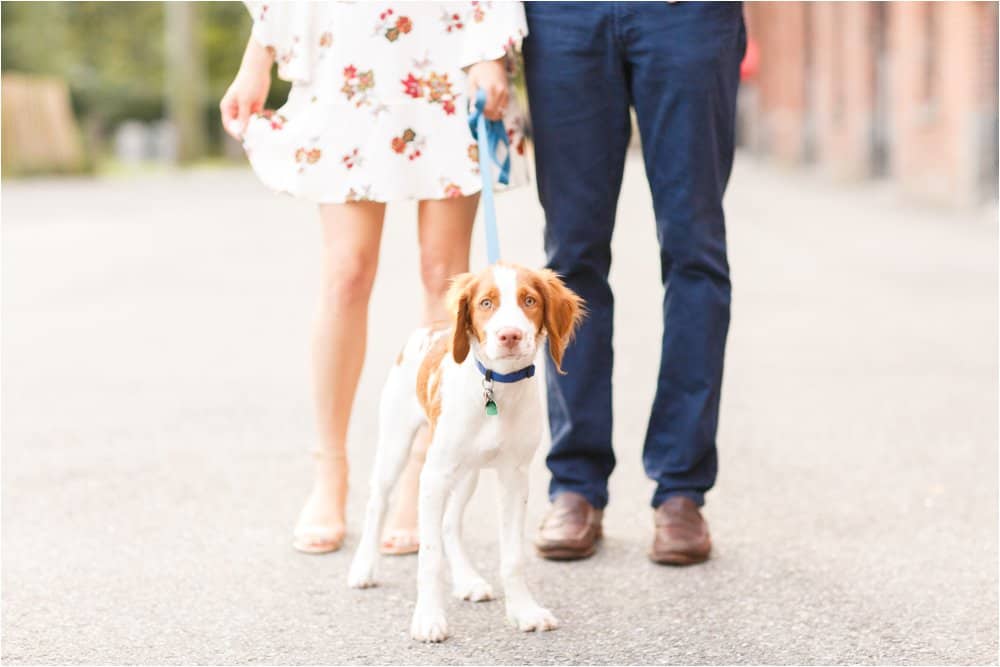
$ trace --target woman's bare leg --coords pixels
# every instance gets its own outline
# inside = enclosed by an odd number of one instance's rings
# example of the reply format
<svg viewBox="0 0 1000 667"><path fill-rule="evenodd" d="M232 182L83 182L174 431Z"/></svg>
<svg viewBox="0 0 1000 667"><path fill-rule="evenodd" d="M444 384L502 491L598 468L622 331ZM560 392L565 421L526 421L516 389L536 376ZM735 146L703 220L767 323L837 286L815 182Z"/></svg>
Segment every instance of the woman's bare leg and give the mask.
<svg viewBox="0 0 1000 667"><path fill-rule="evenodd" d="M458 273L468 271L470 239L478 201L478 195L463 198L421 201L419 205L419 239L421 255L421 273L424 291L424 324L439 322L450 323L450 316L445 308L444 299L451 277ZM429 443L425 428L418 433L407 465L398 482L394 509L388 523L382 551L392 554L414 553L418 545L417 530L417 512L418 480Z"/></svg>
<svg viewBox="0 0 1000 667"><path fill-rule="evenodd" d="M346 436L354 397L363 363L366 345L368 303L376 272L385 208L385 204L370 202L320 205L323 251L323 279L313 339L314 393L319 445L317 450L315 478L312 491L299 515L295 531L295 547L301 551L321 553L337 550L342 543L345 529L345 509L348 486L348 464L346 456Z"/></svg>

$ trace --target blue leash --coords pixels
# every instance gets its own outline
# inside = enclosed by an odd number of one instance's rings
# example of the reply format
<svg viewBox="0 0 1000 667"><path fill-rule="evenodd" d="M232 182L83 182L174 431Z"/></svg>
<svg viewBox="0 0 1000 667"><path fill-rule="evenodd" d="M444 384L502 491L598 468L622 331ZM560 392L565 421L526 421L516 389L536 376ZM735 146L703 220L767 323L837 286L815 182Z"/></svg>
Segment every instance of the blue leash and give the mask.
<svg viewBox="0 0 1000 667"><path fill-rule="evenodd" d="M499 243L494 201L492 170L490 156L500 169L497 181L506 186L509 182L510 158L510 149L508 137L502 121L487 120L483 112L487 97L483 90L477 90L475 108L469 117L469 124L472 134L477 141L479 166L482 183L481 197L483 208L487 248L487 256L490 266L499 262ZM498 408L494 399L493 382L510 383L533 377L535 368L533 364L512 373L501 374L485 367L479 360L475 359L476 366L484 378L485 413L489 416L497 416ZM506 150L503 162L497 159L496 153L501 141Z"/></svg>
<svg viewBox="0 0 1000 667"><path fill-rule="evenodd" d="M491 266L499 261L499 242L494 201L492 170L489 157L500 169L497 181L506 186L509 182L510 160L510 150L508 136L501 120L487 120L483 112L486 101L485 91L477 90L475 109L469 116L469 124L472 135L477 139L479 166L482 183L481 196L485 226L488 262ZM501 143L506 147L506 154L502 163L496 156L497 147Z"/></svg>

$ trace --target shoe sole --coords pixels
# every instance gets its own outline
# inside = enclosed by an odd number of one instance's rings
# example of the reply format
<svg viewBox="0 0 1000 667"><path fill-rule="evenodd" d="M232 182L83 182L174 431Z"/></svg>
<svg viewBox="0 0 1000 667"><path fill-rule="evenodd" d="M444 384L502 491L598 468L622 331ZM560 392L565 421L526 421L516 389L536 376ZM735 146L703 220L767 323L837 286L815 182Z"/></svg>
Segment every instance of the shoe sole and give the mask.
<svg viewBox="0 0 1000 667"><path fill-rule="evenodd" d="M544 559L556 561L569 561L586 559L592 556L596 553L598 543L603 539L603 531L602 527L598 527L596 536L592 544L588 548L583 550L566 547L552 547L543 549L536 545L535 548L538 555Z"/></svg>
<svg viewBox="0 0 1000 667"><path fill-rule="evenodd" d="M551 549L543 550L536 547L536 551L540 557L548 560L559 561L569 561L586 559L592 556L596 551L596 546L592 546L587 550L583 551L571 549Z"/></svg>
<svg viewBox="0 0 1000 667"><path fill-rule="evenodd" d="M701 555L694 555L676 552L670 552L659 554L651 553L647 554L652 562L663 565L680 566L684 566L698 564L705 562L709 559L709 554Z"/></svg>

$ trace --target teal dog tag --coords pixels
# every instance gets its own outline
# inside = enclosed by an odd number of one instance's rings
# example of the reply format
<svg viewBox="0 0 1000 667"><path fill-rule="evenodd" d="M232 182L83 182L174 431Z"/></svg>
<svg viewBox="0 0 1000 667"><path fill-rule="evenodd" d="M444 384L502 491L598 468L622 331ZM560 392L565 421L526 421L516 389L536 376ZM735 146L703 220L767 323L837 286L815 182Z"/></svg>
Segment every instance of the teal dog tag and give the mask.
<svg viewBox="0 0 1000 667"><path fill-rule="evenodd" d="M498 414L498 410L495 401L491 400L488 400L485 405L485 410L487 415L494 416Z"/></svg>

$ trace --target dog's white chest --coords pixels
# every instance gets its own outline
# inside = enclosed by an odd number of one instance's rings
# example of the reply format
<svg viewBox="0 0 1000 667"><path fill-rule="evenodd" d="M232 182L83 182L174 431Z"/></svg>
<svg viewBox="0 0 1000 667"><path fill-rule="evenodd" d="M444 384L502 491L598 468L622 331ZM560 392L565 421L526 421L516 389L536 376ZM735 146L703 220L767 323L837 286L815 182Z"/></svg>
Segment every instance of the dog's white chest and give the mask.
<svg viewBox="0 0 1000 667"><path fill-rule="evenodd" d="M537 391L534 384L527 380L524 387L504 388L508 391L498 391L496 395L497 415L487 414L484 406L482 420L474 441L474 446L479 456L481 465L489 465L499 460L513 460L522 461L530 457L537 447L541 439L542 421Z"/></svg>
<svg viewBox="0 0 1000 667"><path fill-rule="evenodd" d="M455 449L455 457L475 467L490 467L506 461L519 464L530 458L540 442L542 433L542 415L536 379L531 379L496 387L494 391L496 414L490 414L486 407L481 388L475 385L456 384L447 399L437 428L449 431L450 436L434 444Z"/></svg>

